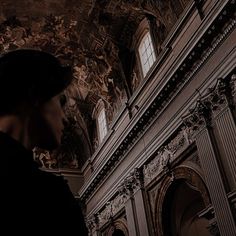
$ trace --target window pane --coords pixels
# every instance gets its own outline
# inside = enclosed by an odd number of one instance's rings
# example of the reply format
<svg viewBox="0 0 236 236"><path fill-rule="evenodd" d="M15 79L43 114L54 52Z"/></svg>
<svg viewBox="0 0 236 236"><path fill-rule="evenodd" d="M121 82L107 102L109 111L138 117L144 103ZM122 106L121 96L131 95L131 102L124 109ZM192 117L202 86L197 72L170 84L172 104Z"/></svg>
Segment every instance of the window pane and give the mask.
<svg viewBox="0 0 236 236"><path fill-rule="evenodd" d="M143 39L140 44L139 49L139 53L141 61L143 72L144 76L145 76L151 67L154 63L156 59L156 58L153 47L149 31L143 38Z"/></svg>
<svg viewBox="0 0 236 236"><path fill-rule="evenodd" d="M101 141L103 140L107 133L107 126L105 113L105 109L103 108L99 114L98 119L99 132L100 140Z"/></svg>

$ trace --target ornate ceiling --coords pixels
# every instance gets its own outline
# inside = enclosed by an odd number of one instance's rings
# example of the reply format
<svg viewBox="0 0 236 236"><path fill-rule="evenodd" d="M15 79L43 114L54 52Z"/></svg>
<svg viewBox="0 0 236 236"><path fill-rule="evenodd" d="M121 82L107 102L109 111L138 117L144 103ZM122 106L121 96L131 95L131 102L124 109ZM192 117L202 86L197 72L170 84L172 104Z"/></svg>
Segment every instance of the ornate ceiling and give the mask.
<svg viewBox="0 0 236 236"><path fill-rule="evenodd" d="M104 102L106 107L109 124L117 112L133 92L132 81L132 76L127 75L127 70L124 66L124 60L120 60L122 54L125 61L129 63L130 55L122 52L129 51L132 41L132 37L142 19L148 14L153 16L163 26L159 35L166 35L183 9L188 0L177 0L173 7L173 1L167 0L49 0L1 0L0 7L0 53L9 50L17 48L37 48L54 54L65 64L70 64L73 68L74 81L65 94L68 101L66 111L70 121L66 130L62 147L60 153L62 161L70 152L70 160L61 165L70 168L71 163L77 167L82 165L94 152L96 140L95 124L93 120L93 111L95 106L101 98ZM73 162L79 159L79 164Z"/></svg>

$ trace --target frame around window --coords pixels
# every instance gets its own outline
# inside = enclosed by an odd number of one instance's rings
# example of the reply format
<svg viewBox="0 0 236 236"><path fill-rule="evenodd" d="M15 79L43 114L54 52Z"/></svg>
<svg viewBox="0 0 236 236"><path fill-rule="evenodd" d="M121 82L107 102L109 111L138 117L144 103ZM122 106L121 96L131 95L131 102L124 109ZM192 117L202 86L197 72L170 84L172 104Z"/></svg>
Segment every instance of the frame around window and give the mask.
<svg viewBox="0 0 236 236"><path fill-rule="evenodd" d="M141 41L139 45L138 52L139 50L139 55L141 63L143 75L145 77L148 72L156 60L156 57L154 49L153 44L149 30L144 36Z"/></svg>
<svg viewBox="0 0 236 236"><path fill-rule="evenodd" d="M103 139L104 139L108 132L108 127L106 113L105 108L105 104L103 100L101 98L97 103L95 108L94 109L92 117L96 120L97 134L97 138L99 143L102 143Z"/></svg>
<svg viewBox="0 0 236 236"><path fill-rule="evenodd" d="M99 135L100 142L102 142L102 141L106 135L108 130L107 129L107 124L105 112L105 108L102 108L99 113L97 119L98 123L98 127Z"/></svg>
<svg viewBox="0 0 236 236"><path fill-rule="evenodd" d="M140 46L145 38L146 35L149 34L154 52L153 56L155 60L154 61L155 63L156 59L156 52L154 43L151 36L151 32L150 25L146 17L140 22L140 23L134 35L133 36L132 47L131 45L132 50L135 50L136 54L137 63L136 65L137 69L139 72L140 79L143 79L147 74L151 67L147 70L147 68L145 73L145 70L143 68L142 62L139 50Z"/></svg>

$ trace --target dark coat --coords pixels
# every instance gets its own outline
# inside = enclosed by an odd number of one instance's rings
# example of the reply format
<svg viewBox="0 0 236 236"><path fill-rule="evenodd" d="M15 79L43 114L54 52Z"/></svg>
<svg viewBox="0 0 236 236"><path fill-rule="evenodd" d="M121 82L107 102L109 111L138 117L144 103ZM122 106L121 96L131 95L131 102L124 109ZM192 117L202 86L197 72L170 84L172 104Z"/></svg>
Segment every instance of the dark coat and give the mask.
<svg viewBox="0 0 236 236"><path fill-rule="evenodd" d="M40 170L38 166L33 160L32 152L28 151L19 143L5 134L0 132L0 159L1 163L0 196L0 235L15 235L14 231L19 235L64 235L68 236L72 235L83 236L87 235L87 230L81 210L78 203L72 194L67 184L63 178Z"/></svg>

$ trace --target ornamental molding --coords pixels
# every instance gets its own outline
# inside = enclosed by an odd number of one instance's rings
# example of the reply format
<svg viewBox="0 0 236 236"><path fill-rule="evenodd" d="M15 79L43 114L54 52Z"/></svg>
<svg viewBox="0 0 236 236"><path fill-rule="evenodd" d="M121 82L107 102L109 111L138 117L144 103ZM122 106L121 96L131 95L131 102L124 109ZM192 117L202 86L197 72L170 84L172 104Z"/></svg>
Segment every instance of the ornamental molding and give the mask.
<svg viewBox="0 0 236 236"><path fill-rule="evenodd" d="M88 184L80 195L83 202L87 201L92 194L97 188L104 178L116 167L118 162L123 158L152 122L156 119L163 109L184 86L188 82L192 79L209 57L215 52L218 47L236 27L236 21L234 16L235 12L234 4L235 4L234 0L230 0L222 10L214 21L209 27L192 50L186 57L185 59L157 96L137 122L129 133L125 137L114 153L110 157L93 179L86 184ZM196 113L196 117L192 117L202 124L205 122L201 113L205 111L205 106L209 106L211 104L206 104L199 101L197 105L200 113ZM162 154L158 153L156 159L159 160L161 155L168 156L167 154ZM173 153L169 154L172 158L178 154ZM169 147L166 147L165 153L169 151ZM151 174L144 173L148 176ZM159 164L153 164L153 166L158 165ZM155 169L160 167L152 167ZM185 134L180 134L181 136Z"/></svg>

